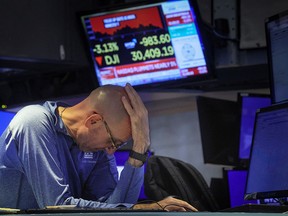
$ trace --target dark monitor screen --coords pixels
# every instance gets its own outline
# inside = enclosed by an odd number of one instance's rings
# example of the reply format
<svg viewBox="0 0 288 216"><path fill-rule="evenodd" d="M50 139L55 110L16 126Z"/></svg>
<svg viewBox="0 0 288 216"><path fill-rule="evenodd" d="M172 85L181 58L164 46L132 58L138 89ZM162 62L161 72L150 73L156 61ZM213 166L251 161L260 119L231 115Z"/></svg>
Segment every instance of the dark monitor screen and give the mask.
<svg viewBox="0 0 288 216"><path fill-rule="evenodd" d="M257 111L256 115L254 131L252 142L250 161L245 195L245 199L260 199L271 198L288 197L288 173L286 169L288 164L287 160L288 144L287 146L288 116L288 106L287 102L282 104L274 105L269 107L263 108Z"/></svg>
<svg viewBox="0 0 288 216"><path fill-rule="evenodd" d="M196 100L197 104L198 115L202 145L203 150L204 162L205 163L224 165L230 165L237 166L239 161L238 156L239 125L239 107L236 101L232 101L214 98L211 98L202 96L198 96Z"/></svg>
<svg viewBox="0 0 288 216"><path fill-rule="evenodd" d="M272 99L272 103L279 103L283 102L288 101L288 50L288 11L283 12L271 17L267 18L265 24L267 45L268 59L269 70L270 76L270 87Z"/></svg>
<svg viewBox="0 0 288 216"><path fill-rule="evenodd" d="M81 14L80 16L85 32L85 38L89 47L89 55L92 60L94 72L99 86L107 84L115 84L123 86L128 82L137 87L146 86L157 86L162 85L171 86L201 79L210 77L211 71L211 60L207 56L212 52L207 52L208 47L205 40L199 25L200 19L196 0L158 0L156 1L141 1L115 6L111 6L94 11Z"/></svg>
<svg viewBox="0 0 288 216"><path fill-rule="evenodd" d="M0 137L4 131L9 124L12 119L15 115L15 113L6 111L1 111L0 109Z"/></svg>
<svg viewBox="0 0 288 216"><path fill-rule="evenodd" d="M252 144L252 140L254 125L256 111L260 108L265 107L271 105L271 100L270 95L250 93L246 93L242 92L244 93L238 93L238 102L240 106L241 111L240 112L240 125L239 146L239 159L243 160L247 160L249 159L251 144Z"/></svg>

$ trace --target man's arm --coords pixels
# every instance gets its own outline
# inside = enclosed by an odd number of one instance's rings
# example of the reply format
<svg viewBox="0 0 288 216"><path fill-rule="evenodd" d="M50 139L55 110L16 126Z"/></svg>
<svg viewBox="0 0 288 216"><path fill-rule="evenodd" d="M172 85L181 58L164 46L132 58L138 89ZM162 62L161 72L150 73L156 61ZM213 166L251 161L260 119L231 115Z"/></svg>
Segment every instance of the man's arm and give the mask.
<svg viewBox="0 0 288 216"><path fill-rule="evenodd" d="M90 200L99 200L103 201L107 203L136 203L138 199L139 195L144 179L144 167L142 166L138 168L133 166L126 162L124 168L121 173L120 179L118 181L118 172L116 167L116 163L114 155L105 154L103 151L103 156L97 160L97 164L96 164L91 172L90 171L89 177L85 183L85 189L83 194L85 199Z"/></svg>
<svg viewBox="0 0 288 216"><path fill-rule="evenodd" d="M21 170L25 175L30 185L34 195L40 208L57 205L75 205L79 207L114 207L118 205L109 203L85 200L80 198L82 193L80 183L74 183L78 186L72 186L72 182L69 181L69 173L74 173L75 168L71 167L67 169L65 165L68 161L65 162L65 158L64 154L70 154L69 149L65 141L65 137L60 143L56 142L57 133L53 127L54 122L51 119L47 121L47 118L51 118L49 113L43 108L33 106L21 111L11 127L11 132L12 136L7 145L8 150L12 148L16 148L18 152L13 152L13 155L8 156L12 163L17 165L16 169ZM78 176L75 170L75 175L72 177L74 182L80 181ZM13 161L19 161L18 163L14 163Z"/></svg>
<svg viewBox="0 0 288 216"><path fill-rule="evenodd" d="M125 89L129 98L129 100L123 96L122 101L124 106L130 117L131 124L132 130L133 145L132 150L137 153L144 155L146 153L150 146L149 122L148 116L148 112L140 97L133 87L129 84L125 85ZM136 158L129 157L129 158L128 162L132 165L136 167L142 166L143 164L144 163L140 160L134 159ZM129 102L130 99L130 104Z"/></svg>

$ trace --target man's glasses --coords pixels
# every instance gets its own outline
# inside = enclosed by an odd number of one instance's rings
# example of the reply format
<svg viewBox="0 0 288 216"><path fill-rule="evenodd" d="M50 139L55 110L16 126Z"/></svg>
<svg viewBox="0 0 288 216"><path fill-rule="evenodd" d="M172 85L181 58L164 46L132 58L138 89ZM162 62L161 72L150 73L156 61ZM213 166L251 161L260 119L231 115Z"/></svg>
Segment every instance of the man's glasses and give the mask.
<svg viewBox="0 0 288 216"><path fill-rule="evenodd" d="M111 142L112 146L114 149L118 149L124 145L128 143L126 142L124 142L117 145L111 133L111 131L108 126L107 122L104 120L103 120L105 127Z"/></svg>

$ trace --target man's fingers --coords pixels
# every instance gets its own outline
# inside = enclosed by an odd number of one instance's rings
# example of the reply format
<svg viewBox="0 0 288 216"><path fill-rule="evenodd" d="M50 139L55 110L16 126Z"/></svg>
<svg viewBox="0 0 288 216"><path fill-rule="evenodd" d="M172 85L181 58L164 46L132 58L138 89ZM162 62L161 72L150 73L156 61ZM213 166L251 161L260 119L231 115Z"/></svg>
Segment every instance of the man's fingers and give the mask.
<svg viewBox="0 0 288 216"><path fill-rule="evenodd" d="M122 102L124 106L124 107L129 115L130 117L133 111L133 108L131 106L131 104L130 104L125 96L122 97Z"/></svg>
<svg viewBox="0 0 288 216"><path fill-rule="evenodd" d="M134 109L136 106L141 107L145 105L143 103L142 100L139 95L133 87L128 83L127 83L125 87L125 89L127 93L133 107Z"/></svg>
<svg viewBox="0 0 288 216"><path fill-rule="evenodd" d="M158 202L162 205L160 206L167 206L163 209L170 211L192 211L197 212L198 210L194 207L185 201L171 197L168 197L163 200Z"/></svg>

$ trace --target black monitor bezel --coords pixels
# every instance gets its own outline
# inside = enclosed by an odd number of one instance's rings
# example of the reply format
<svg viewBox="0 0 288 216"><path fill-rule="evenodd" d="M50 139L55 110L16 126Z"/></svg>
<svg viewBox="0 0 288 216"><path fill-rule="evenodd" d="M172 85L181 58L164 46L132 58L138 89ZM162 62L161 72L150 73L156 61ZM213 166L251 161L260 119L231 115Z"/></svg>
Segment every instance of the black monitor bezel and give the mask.
<svg viewBox="0 0 288 216"><path fill-rule="evenodd" d="M252 151L254 145L254 141L256 124L254 124L253 135L252 145L251 147L249 159L249 166L248 170L246 183L245 188L245 192L244 199L247 200L259 200L263 199L280 198L288 197L288 190L277 190L273 191L257 192L247 192L248 180L250 173L250 163ZM257 110L255 119L256 119L258 114L262 112L272 111L273 110L277 109L288 108L288 102L284 103L276 104L273 104L268 107L261 108Z"/></svg>
<svg viewBox="0 0 288 216"><path fill-rule="evenodd" d="M287 98L286 100L276 101L275 82L273 70L272 53L270 41L271 39L268 25L272 22L273 22L282 18L280 17L288 16L288 10L287 10L285 11L284 11L266 18L265 21L265 29L267 54L267 59L269 76L269 80L270 90L271 100L272 104L283 103L288 102L288 95L287 93Z"/></svg>
<svg viewBox="0 0 288 216"><path fill-rule="evenodd" d="M199 30L199 34L201 34L201 39L200 37L202 47L204 48L203 51L206 62L206 66L208 70L208 73L195 76L190 76L186 78L182 79L160 82L150 83L139 85L135 85L134 88L138 90L168 89L181 88L189 88L195 84L195 83L215 79L216 75L215 71L214 58L214 52L213 45L208 32L205 28L204 22L201 17L197 0L188 0L190 5L194 12L196 17L197 17L196 26ZM81 37L85 44L86 48L86 55L89 61L90 65L90 72L92 76L94 86L99 87L100 85L95 70L94 62L91 56L89 44L82 20L82 16L85 16L98 13L102 13L108 11L123 9L131 7L137 7L142 5L159 3L168 1L170 0L139 0L141 1L130 2L103 6L93 10L87 11L83 11L76 13L79 21L82 34Z"/></svg>
<svg viewBox="0 0 288 216"><path fill-rule="evenodd" d="M242 117L243 99L243 97L248 97L265 98L271 98L270 94L263 93L259 93L243 92L238 92L237 95L237 102L239 105L239 111L240 109L239 118L239 124L240 122L239 131L239 149L238 156L240 164L240 166L244 168L248 167L249 163L249 158L245 159L244 158L240 158L240 139L241 135ZM251 148L250 146L250 150L251 152ZM250 153L249 154L250 156Z"/></svg>

